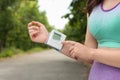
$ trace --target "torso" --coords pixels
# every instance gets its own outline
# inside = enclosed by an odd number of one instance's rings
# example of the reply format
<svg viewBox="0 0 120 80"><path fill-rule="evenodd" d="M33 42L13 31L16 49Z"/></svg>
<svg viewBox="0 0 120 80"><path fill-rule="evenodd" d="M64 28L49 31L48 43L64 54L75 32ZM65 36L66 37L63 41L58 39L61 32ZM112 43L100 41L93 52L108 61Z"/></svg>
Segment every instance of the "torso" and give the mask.
<svg viewBox="0 0 120 80"><path fill-rule="evenodd" d="M95 7L88 20L88 27L92 35L94 36L98 43L98 48L107 49L111 49L109 50L116 49L120 49L120 3L117 4L113 7L108 9L102 6L104 5L101 4L96 7ZM99 63L99 62L94 61L93 65L90 72L89 79L90 80L120 80L120 68L118 68L114 67Z"/></svg>
<svg viewBox="0 0 120 80"><path fill-rule="evenodd" d="M120 3L118 3L114 8L107 10L103 10L103 6L101 3L99 6L95 7L89 18L88 23L88 27L91 33L96 39L98 43L98 47L101 48L101 47L114 48L120 48L120 36L119 38L120 32Z"/></svg>

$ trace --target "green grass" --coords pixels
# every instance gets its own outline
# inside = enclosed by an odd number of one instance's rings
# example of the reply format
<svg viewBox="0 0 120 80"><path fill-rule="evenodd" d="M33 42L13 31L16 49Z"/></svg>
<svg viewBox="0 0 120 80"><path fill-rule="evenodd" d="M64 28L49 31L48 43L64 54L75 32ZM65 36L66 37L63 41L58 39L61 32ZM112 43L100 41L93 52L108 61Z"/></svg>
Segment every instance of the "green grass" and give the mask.
<svg viewBox="0 0 120 80"><path fill-rule="evenodd" d="M34 52L40 52L40 51L47 50L45 48L38 48L38 47L34 48L27 51L26 51L26 53L34 53ZM48 48L47 49L48 49Z"/></svg>
<svg viewBox="0 0 120 80"><path fill-rule="evenodd" d="M8 57L12 57L14 55L20 54L25 52L19 49L17 49L13 47L11 48L7 48L3 49L3 50L0 54L0 58Z"/></svg>
<svg viewBox="0 0 120 80"><path fill-rule="evenodd" d="M27 51L22 51L24 50L17 49L13 47L11 48L7 48L3 49L3 50L0 54L0 58L4 58L11 57L16 55L20 55L29 54L42 51L46 49L42 48L37 48L39 47L31 49Z"/></svg>

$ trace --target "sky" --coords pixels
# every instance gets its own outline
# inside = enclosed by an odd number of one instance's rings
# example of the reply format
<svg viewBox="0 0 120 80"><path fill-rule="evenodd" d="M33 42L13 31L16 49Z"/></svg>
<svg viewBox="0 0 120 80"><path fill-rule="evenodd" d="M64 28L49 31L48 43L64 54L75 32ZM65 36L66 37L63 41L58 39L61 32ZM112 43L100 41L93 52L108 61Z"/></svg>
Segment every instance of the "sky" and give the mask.
<svg viewBox="0 0 120 80"><path fill-rule="evenodd" d="M69 9L68 9L70 4L72 0L38 0L39 2L39 7L40 5L39 10L42 11L46 11L46 16L48 17L48 21L50 24L51 25L58 29L63 29L65 25L68 21L67 19L61 18L63 16L67 13L69 13Z"/></svg>

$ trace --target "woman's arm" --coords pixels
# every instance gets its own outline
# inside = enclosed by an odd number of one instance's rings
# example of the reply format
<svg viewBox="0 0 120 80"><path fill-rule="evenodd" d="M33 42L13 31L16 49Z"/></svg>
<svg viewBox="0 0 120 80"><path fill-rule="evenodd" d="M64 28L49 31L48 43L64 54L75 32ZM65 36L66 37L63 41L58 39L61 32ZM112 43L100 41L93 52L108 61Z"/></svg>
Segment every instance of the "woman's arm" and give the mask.
<svg viewBox="0 0 120 80"><path fill-rule="evenodd" d="M96 49L97 47L97 43L95 39L90 33L88 27L87 28L86 32L85 45L82 44L77 42L71 41L64 41L63 43L63 47L61 51L61 52L67 56L68 56L79 61L80 59L80 61L83 60L83 61L88 63L92 63L93 61L94 60L90 59L91 56L92 55L87 53L91 51L91 49Z"/></svg>
<svg viewBox="0 0 120 80"><path fill-rule="evenodd" d="M111 66L117 67L120 68L120 48L115 49L117 48L95 48L95 45L90 45L91 43L91 41L89 45L88 43L89 46L86 46L80 43L72 41L66 41L62 43L66 46L68 45L68 46L67 48L63 48L67 51L63 54L70 56L68 57L71 57L79 61L80 59L80 61L83 60L81 61L92 63L93 59L94 60L101 63Z"/></svg>
<svg viewBox="0 0 120 80"><path fill-rule="evenodd" d="M85 41L84 45L90 48L96 49L97 47L97 43L96 39L92 36L87 25L86 36L85 37ZM93 63L93 60L89 60L88 63ZM87 15L87 24L88 24L88 13Z"/></svg>
<svg viewBox="0 0 120 80"><path fill-rule="evenodd" d="M91 55L91 57L92 59L104 64L105 64L116 67L120 68L120 49L116 49L110 48L112 49L108 48L103 48L105 49L93 49L91 52L92 57Z"/></svg>
<svg viewBox="0 0 120 80"><path fill-rule="evenodd" d="M82 60L86 62L89 62L90 63L94 60L107 65L111 66L118 67L120 68L120 47L119 49L107 48L97 48L97 42L93 36L91 34L88 27L87 28L86 37L85 41L85 45L82 44L77 42L71 41L65 41L63 42L64 48L63 46L62 52L66 55L70 57L78 60Z"/></svg>
<svg viewBox="0 0 120 80"><path fill-rule="evenodd" d="M91 34L88 27L88 19L89 15L87 13L87 27L85 39L85 43L84 44L88 47L93 48L97 48L97 41L96 40Z"/></svg>
<svg viewBox="0 0 120 80"><path fill-rule="evenodd" d="M88 27L87 26L86 36L85 37L85 41L84 45L88 47L96 49L98 45L97 46L97 41L96 40L91 34L89 31Z"/></svg>

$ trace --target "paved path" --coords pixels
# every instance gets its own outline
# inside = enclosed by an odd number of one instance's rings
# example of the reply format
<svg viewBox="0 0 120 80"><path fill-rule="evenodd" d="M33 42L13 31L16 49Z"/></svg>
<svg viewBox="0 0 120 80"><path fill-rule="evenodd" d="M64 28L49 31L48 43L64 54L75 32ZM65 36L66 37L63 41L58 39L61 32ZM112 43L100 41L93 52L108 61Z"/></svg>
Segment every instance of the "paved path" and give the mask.
<svg viewBox="0 0 120 80"><path fill-rule="evenodd" d="M87 73L86 75L87 71L87 67L85 65L81 65L81 63L79 63L73 60L54 50L48 50L46 51L45 51L38 53L27 55L22 56L14 58L4 60L0 61L0 80L88 80L86 79Z"/></svg>

